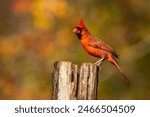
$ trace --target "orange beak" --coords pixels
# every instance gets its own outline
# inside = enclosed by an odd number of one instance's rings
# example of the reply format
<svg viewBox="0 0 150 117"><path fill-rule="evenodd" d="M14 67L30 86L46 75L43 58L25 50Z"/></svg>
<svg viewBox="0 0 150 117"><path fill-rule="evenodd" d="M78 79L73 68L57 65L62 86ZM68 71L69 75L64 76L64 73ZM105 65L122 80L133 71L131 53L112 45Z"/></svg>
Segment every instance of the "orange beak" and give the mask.
<svg viewBox="0 0 150 117"><path fill-rule="evenodd" d="M80 31L76 28L72 31L75 33L80 33Z"/></svg>

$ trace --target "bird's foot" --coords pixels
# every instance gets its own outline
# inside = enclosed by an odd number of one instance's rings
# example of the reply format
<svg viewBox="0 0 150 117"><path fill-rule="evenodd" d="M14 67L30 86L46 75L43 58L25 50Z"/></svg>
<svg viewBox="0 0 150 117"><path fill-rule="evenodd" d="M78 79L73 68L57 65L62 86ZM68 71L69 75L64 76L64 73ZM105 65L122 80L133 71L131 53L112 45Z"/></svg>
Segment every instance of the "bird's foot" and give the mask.
<svg viewBox="0 0 150 117"><path fill-rule="evenodd" d="M98 66L100 71L101 71L101 66L100 68L101 63L106 59L102 58L93 64L96 64L94 65Z"/></svg>
<svg viewBox="0 0 150 117"><path fill-rule="evenodd" d="M94 65L98 66L98 67L101 72L101 69L100 64L103 62L95 62Z"/></svg>
<svg viewBox="0 0 150 117"><path fill-rule="evenodd" d="M100 64L103 62L98 61L94 63L95 65L100 66Z"/></svg>
<svg viewBox="0 0 150 117"><path fill-rule="evenodd" d="M100 66L101 62L102 64L103 59L101 59L94 63L95 65Z"/></svg>
<svg viewBox="0 0 150 117"><path fill-rule="evenodd" d="M96 64L94 65L100 66L100 65L104 60L104 58L102 58L93 64Z"/></svg>

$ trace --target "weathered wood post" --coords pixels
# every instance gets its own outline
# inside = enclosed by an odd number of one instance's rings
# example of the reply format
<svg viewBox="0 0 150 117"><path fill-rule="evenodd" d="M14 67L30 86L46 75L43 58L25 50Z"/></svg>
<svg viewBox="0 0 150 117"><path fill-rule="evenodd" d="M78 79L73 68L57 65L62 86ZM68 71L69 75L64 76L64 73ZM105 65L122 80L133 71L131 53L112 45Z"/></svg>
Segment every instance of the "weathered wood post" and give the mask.
<svg viewBox="0 0 150 117"><path fill-rule="evenodd" d="M98 74L99 70L98 66L95 65L91 63L83 63L80 68L79 71L77 65L72 64L71 62L61 61L59 62L55 62L54 65L54 69L52 77L52 82L53 80L52 87L52 98L55 100L93 100L97 99L97 94L98 78Z"/></svg>

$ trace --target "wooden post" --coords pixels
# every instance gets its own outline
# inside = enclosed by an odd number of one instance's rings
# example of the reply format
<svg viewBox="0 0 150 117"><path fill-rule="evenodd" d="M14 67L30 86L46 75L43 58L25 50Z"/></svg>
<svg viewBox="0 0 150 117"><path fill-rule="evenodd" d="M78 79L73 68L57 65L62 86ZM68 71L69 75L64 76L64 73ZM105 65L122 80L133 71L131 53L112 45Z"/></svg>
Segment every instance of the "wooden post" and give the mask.
<svg viewBox="0 0 150 117"><path fill-rule="evenodd" d="M52 77L53 84L52 89L52 98L55 100L77 100L75 99L82 100L93 100L97 99L97 92L98 78L98 74L99 68L95 65L91 63L83 63L81 66L79 70L78 71L77 65L72 64L71 62L61 61L59 62L55 62L54 65L54 69Z"/></svg>
<svg viewBox="0 0 150 117"><path fill-rule="evenodd" d="M52 82L53 80L52 86L53 84L52 91L52 98L56 100L72 100L76 99L77 83L77 65L74 65L70 62L56 62L54 63L54 67Z"/></svg>
<svg viewBox="0 0 150 117"><path fill-rule="evenodd" d="M80 68L79 76L78 80L78 84L77 99L82 100L93 100L97 99L97 94L98 78L98 74L99 68L97 67L98 66L91 63L83 63Z"/></svg>

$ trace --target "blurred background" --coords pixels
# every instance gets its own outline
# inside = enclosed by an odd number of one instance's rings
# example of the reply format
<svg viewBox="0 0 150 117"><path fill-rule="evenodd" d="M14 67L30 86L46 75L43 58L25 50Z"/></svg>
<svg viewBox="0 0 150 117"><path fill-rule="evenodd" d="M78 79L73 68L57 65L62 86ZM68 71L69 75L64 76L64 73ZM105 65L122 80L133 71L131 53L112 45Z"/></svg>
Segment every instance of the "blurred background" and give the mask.
<svg viewBox="0 0 150 117"><path fill-rule="evenodd" d="M105 41L115 50L119 53L120 59L118 60L131 82L130 86L126 86L122 81L122 79L117 69L106 61L101 66L102 70L100 75L98 91L98 99L150 99L150 0L0 0L0 99L51 99L52 92L51 79L51 73L53 69L53 63L58 60L63 60L70 61L80 66L82 62L94 62L99 60L87 54L82 48L76 36L72 31L80 19L84 18L87 26L91 33Z"/></svg>

